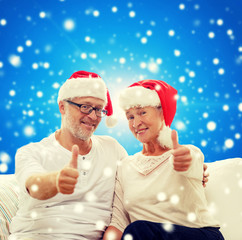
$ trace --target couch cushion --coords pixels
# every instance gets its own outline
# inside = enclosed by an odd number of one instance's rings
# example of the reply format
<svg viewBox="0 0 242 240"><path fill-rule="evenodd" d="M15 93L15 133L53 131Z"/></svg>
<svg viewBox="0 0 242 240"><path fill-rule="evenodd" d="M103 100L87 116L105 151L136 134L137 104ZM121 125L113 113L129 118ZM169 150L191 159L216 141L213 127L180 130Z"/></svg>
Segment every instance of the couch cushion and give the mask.
<svg viewBox="0 0 242 240"><path fill-rule="evenodd" d="M8 239L9 231L9 225L11 222L12 218L16 213L18 205L18 196L19 190L17 182L14 175L0 175L0 239L3 240Z"/></svg>
<svg viewBox="0 0 242 240"><path fill-rule="evenodd" d="M220 223L222 232L226 240L241 240L242 232L242 158L234 158L208 163L208 172L210 173L209 180L205 189L205 193L208 201L210 211ZM13 216L15 215L17 210L19 189L14 175L0 175L0 239L3 240L8 239L9 231L9 225Z"/></svg>
<svg viewBox="0 0 242 240"><path fill-rule="evenodd" d="M205 193L207 198L210 210L216 219L220 222L221 230L226 240L242 240L242 158L232 158L234 159L229 159L218 161L212 163L208 163L208 172L210 173L209 180L205 189Z"/></svg>

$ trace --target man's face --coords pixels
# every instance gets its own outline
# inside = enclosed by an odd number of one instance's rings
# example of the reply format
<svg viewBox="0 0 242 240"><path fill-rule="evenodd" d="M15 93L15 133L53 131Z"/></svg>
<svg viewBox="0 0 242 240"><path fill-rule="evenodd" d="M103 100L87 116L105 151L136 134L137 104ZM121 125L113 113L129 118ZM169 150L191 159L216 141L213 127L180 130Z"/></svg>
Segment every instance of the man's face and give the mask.
<svg viewBox="0 0 242 240"><path fill-rule="evenodd" d="M89 114L82 113L78 107L69 103L65 102L65 112L63 116L63 128L65 128L70 131L71 134L75 137L82 140L88 140L92 135L101 121L101 118L96 116L95 110L94 110ZM78 104L84 104L89 105L95 108L103 108L104 106L104 101L100 99L92 97L83 97L79 98L75 98L70 101L77 103Z"/></svg>

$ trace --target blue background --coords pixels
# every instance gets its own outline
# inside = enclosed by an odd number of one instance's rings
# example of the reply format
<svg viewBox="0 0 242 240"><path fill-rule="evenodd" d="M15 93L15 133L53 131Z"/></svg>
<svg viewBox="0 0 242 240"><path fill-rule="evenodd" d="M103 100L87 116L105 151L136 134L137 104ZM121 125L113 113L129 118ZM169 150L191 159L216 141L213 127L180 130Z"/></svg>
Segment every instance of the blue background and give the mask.
<svg viewBox="0 0 242 240"><path fill-rule="evenodd" d="M119 122L117 126L111 129L106 128L104 120L95 134L110 135L117 139L127 150L130 155L141 150L141 146L130 133L125 119L117 104L118 92L135 81L146 79L163 79L177 89L179 94L177 113L171 127L179 131L179 140L181 144L191 143L199 147L204 152L206 162L242 156L241 124L242 108L241 82L242 70L242 2L238 0L171 0L141 0L137 1L115 0L111 1L87 0L30 0L0 0L0 95L1 99L0 106L1 115L0 128L0 174L14 173L14 156L18 148L30 142L39 141L60 127L61 120L56 101L59 87L74 71L83 70L96 72L104 79L108 86Z"/></svg>

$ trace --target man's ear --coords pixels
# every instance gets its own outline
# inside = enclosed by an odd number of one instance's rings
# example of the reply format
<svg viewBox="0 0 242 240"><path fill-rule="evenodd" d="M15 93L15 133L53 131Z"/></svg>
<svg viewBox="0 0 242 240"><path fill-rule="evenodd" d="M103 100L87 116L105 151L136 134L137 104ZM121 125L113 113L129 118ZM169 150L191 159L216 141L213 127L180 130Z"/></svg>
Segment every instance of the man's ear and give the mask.
<svg viewBox="0 0 242 240"><path fill-rule="evenodd" d="M66 110L66 108L64 102L65 101L60 101L58 105L59 105L59 110L62 115L65 114Z"/></svg>

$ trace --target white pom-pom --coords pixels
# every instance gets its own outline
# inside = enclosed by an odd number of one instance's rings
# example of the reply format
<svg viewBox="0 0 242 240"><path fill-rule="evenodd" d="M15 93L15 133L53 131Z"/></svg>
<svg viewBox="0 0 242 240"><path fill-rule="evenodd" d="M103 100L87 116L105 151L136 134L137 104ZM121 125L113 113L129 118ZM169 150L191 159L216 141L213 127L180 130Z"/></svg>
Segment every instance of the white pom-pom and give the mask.
<svg viewBox="0 0 242 240"><path fill-rule="evenodd" d="M164 148L172 149L173 147L173 143L171 138L171 134L172 130L167 126L166 127L164 123L162 130L161 128L161 130L157 139L161 146Z"/></svg>
<svg viewBox="0 0 242 240"><path fill-rule="evenodd" d="M110 128L114 127L117 123L118 121L116 117L112 115L113 116L107 116L106 119L106 126Z"/></svg>

